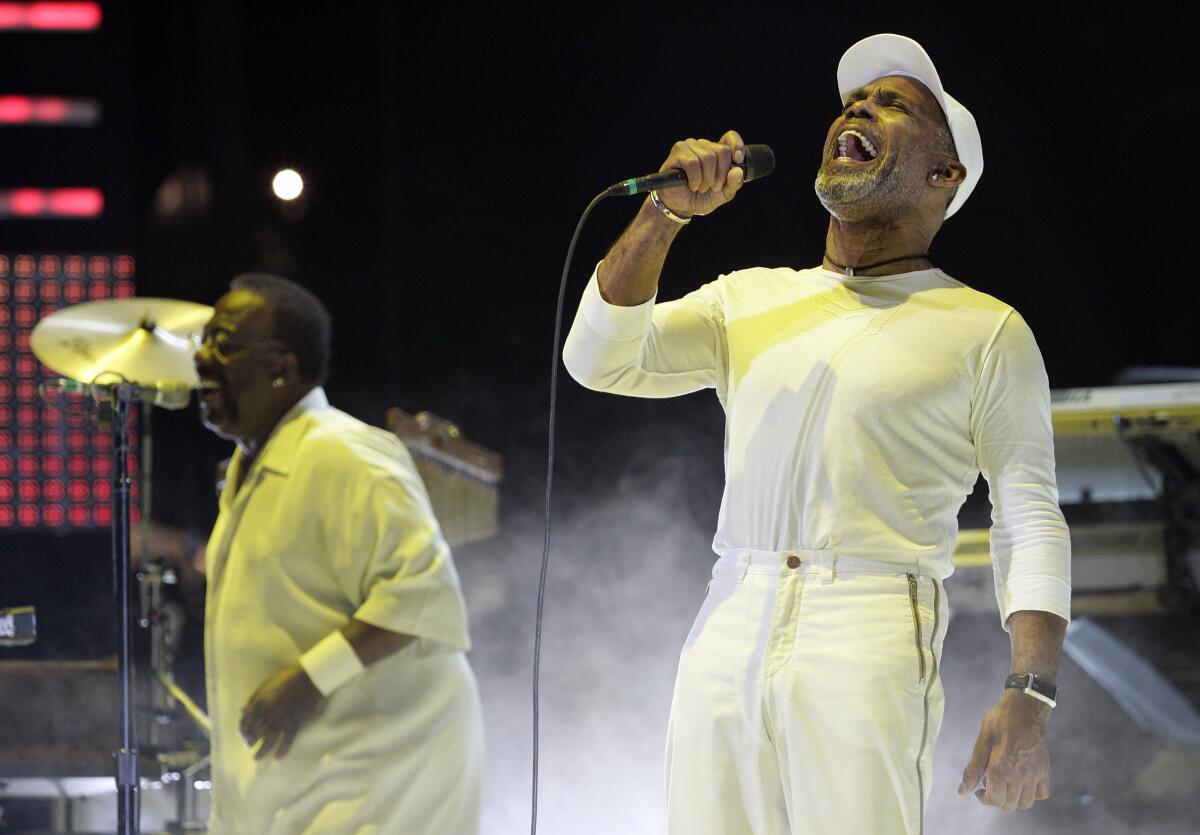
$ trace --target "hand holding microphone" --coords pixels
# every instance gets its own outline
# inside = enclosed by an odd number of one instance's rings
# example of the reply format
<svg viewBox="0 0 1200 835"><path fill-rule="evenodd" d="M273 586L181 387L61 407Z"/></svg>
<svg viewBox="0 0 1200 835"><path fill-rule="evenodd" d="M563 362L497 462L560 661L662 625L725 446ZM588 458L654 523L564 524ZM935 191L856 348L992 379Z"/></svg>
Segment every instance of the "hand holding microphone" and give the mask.
<svg viewBox="0 0 1200 835"><path fill-rule="evenodd" d="M728 131L716 142L700 139L688 139L676 143L657 174L624 181L609 188L610 195L626 195L658 191L658 199L672 212L681 217L708 214L733 198L744 183L771 173L775 163L773 151L766 145L745 145L737 131Z"/></svg>

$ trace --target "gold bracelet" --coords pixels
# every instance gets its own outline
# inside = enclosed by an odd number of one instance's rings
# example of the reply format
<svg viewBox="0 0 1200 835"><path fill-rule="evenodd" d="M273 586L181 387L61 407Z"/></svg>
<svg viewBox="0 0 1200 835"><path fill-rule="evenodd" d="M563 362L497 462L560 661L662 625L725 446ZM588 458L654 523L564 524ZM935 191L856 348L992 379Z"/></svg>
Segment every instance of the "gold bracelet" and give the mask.
<svg viewBox="0 0 1200 835"><path fill-rule="evenodd" d="M682 217L677 215L673 212L661 201L656 190L652 190L650 193L651 202L664 216L678 224L682 225L686 225L691 222L692 217Z"/></svg>

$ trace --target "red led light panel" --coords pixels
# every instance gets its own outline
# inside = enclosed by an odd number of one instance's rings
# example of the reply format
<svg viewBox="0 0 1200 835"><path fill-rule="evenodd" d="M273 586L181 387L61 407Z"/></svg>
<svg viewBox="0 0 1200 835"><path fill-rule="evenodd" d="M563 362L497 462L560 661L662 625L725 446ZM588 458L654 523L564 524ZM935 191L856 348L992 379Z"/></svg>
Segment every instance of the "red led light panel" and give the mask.
<svg viewBox="0 0 1200 835"><path fill-rule="evenodd" d="M0 95L0 125L29 125L94 126L100 122L100 106L98 100L49 96Z"/></svg>
<svg viewBox="0 0 1200 835"><path fill-rule="evenodd" d="M62 307L105 298L134 296L135 262L130 255L0 253L0 529L75 529L110 526L111 512L108 502L112 492L112 436L94 421L65 414L41 399L37 388L42 381L61 376L42 365L30 351L30 332L43 317ZM131 414L131 435L136 435L136 411ZM137 474L136 454L130 460L131 475ZM0 2L0 18L13 5ZM141 517L135 504L130 513L134 522ZM137 438L132 437L132 449L137 450ZM32 207L36 198L24 197Z"/></svg>
<svg viewBox="0 0 1200 835"><path fill-rule="evenodd" d="M0 31L26 30L73 31L90 31L99 28L102 18L100 4L95 2L0 2Z"/></svg>
<svg viewBox="0 0 1200 835"><path fill-rule="evenodd" d="M0 218L78 218L82 219L98 217L104 211L104 193L98 189L85 187L48 189L29 187L0 190ZM19 269L16 274L21 275Z"/></svg>

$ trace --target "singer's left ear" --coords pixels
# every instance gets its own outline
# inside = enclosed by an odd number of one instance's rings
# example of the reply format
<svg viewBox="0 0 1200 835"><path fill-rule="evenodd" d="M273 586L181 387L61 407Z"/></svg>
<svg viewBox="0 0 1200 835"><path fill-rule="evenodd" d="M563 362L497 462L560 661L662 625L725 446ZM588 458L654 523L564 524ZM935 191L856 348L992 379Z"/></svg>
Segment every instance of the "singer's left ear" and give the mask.
<svg viewBox="0 0 1200 835"><path fill-rule="evenodd" d="M956 187L962 183L966 174L966 167L956 160L947 159L940 163L930 174L929 181L933 186L948 187Z"/></svg>

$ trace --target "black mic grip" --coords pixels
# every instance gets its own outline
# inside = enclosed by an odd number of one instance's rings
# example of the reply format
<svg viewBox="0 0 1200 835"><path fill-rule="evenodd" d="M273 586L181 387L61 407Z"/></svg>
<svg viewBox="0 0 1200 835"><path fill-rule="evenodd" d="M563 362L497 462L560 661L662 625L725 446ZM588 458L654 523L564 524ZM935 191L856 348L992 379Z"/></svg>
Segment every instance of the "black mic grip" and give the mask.
<svg viewBox="0 0 1200 835"><path fill-rule="evenodd" d="M665 171L625 180L615 184L606 190L606 196L628 196L645 193L654 190L676 187L687 183L686 173L679 169L672 169ZM750 144L745 146L745 154L743 163L736 166L744 170L746 182L769 175L775 169L775 156L773 150L766 144Z"/></svg>

